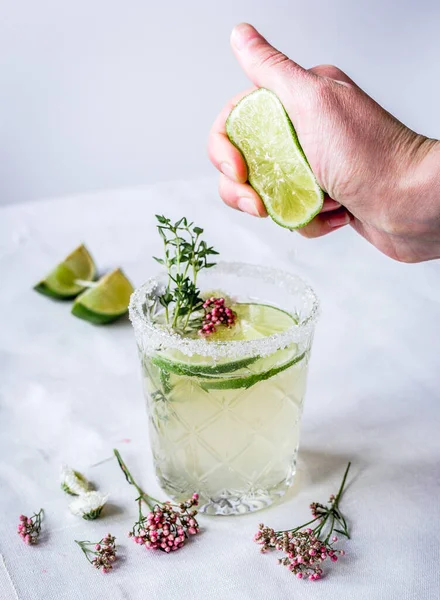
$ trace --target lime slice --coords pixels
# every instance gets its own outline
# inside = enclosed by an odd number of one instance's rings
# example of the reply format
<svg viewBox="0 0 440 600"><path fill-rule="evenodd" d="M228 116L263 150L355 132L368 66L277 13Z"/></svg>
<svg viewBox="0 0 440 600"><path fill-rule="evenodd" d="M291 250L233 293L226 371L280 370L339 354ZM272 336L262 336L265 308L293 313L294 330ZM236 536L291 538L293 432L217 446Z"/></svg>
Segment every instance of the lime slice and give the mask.
<svg viewBox="0 0 440 600"><path fill-rule="evenodd" d="M232 328L219 327L215 333L207 337L207 341L231 341L252 340L261 338L284 331L296 323L293 316L285 311L270 305L254 303L236 303L230 307L236 313L237 317L236 323Z"/></svg>
<svg viewBox="0 0 440 600"><path fill-rule="evenodd" d="M324 196L308 163L291 122L282 104L275 94L263 87L244 97L234 108L226 121L226 131L231 142L241 151L247 164L249 182L261 198L269 214L276 223L292 230L306 225L322 208Z"/></svg>
<svg viewBox="0 0 440 600"><path fill-rule="evenodd" d="M84 292L75 300L72 310L72 314L87 321L97 324L104 324L112 322L126 313L128 308L130 297L134 290L130 282L119 268L101 278L95 285Z"/></svg>
<svg viewBox="0 0 440 600"><path fill-rule="evenodd" d="M157 353L150 358L151 362L162 370L179 375L200 377L204 378L230 374L247 376L262 375L261 371L268 371L292 357L292 353L296 348L296 344L287 351L280 351L270 357L263 359L257 356L247 357L233 361L225 359L214 362L211 358L199 355L187 356L178 350L170 349ZM206 338L208 342L225 342L251 340L258 339L284 331L293 325L295 321L292 315L278 308L269 305L253 303L237 303L230 306L237 315L237 322L232 328L219 327L217 332ZM234 380L223 378L226 383ZM235 373L241 369L243 373ZM252 370L248 369L252 365Z"/></svg>
<svg viewBox="0 0 440 600"><path fill-rule="evenodd" d="M209 376L233 372L246 367L256 361L259 357L250 357L235 361L223 362L216 364L207 361L206 357L198 356L187 357L189 361L183 362L180 360L172 360L156 354L151 358L151 362L161 369L170 372L180 375L195 376Z"/></svg>
<svg viewBox="0 0 440 600"><path fill-rule="evenodd" d="M79 293L85 289L85 286L76 282L76 280L91 281L95 278L96 268L93 260L86 247L83 244L79 246L51 271L44 279L33 287L38 292L51 297L59 299L67 299L76 297Z"/></svg>
<svg viewBox="0 0 440 600"><path fill-rule="evenodd" d="M257 372L245 377L240 377L220 379L204 381L199 384L205 390L225 390L243 388L248 388L257 383L268 379L287 369L300 361L304 358L305 353L295 356L283 364L262 372Z"/></svg>

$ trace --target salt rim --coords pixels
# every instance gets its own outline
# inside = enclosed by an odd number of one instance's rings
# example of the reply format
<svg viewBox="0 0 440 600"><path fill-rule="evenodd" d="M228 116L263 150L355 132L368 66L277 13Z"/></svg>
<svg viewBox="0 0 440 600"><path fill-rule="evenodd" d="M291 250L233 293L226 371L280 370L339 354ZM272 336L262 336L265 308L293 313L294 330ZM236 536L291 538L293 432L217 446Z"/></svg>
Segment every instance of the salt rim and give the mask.
<svg viewBox="0 0 440 600"><path fill-rule="evenodd" d="M155 324L150 319L145 310L148 306L148 298L151 305L164 284L164 274L151 278L135 290L131 297L129 307L129 316L135 331L136 340L141 351L147 354L162 349L175 349L188 356L199 355L213 358L234 358L257 356L267 356L294 343L305 347L313 333L315 323L319 315L319 302L313 289L300 277L281 270L247 263L231 262L220 262L209 272L243 277L252 277L277 286L300 298L303 305L309 300L311 308L306 318L298 325L294 324L283 332L255 340L209 341L205 339L189 339Z"/></svg>

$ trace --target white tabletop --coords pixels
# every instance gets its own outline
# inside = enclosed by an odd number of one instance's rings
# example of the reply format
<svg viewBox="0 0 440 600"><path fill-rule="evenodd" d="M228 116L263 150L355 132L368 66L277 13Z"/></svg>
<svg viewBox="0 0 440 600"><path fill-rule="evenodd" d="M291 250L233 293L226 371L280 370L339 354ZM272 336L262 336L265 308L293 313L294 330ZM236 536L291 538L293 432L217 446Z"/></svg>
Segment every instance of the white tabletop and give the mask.
<svg viewBox="0 0 440 600"><path fill-rule="evenodd" d="M383 256L347 228L324 239L309 241L278 227L269 220L258 220L225 208L217 198L215 180L209 179L79 196L0 208L0 600L106 599L250 599L428 600L437 598L440 584L438 526L440 513L440 262L411 265L398 264ZM285 502L264 512L237 518L199 517L204 532L176 554L148 553L126 537L136 517L135 494L111 457L116 446L148 492L161 494L155 481L149 452L147 423L133 333L128 319L107 327L95 327L70 315L70 306L33 293L32 285L81 241L86 242L101 270L121 265L136 285L157 270L151 256L161 251L152 216L158 212L195 219L224 258L285 267L306 277L320 296L323 314L317 326L303 423L298 475ZM292 527L306 519L310 501L324 501L335 491L348 459L353 461L350 482L342 504L352 529L352 539L343 545L347 553L319 583L301 582L277 564L275 555L260 555L252 537L260 521L277 528ZM111 504L100 519L89 523L67 512L68 499L59 488L59 469L63 461L85 473L99 489L111 493ZM101 538L108 530L117 537L121 559L112 573L104 575L92 569L72 540ZM26 547L15 532L19 515L40 509L45 508L44 534L38 547Z"/></svg>

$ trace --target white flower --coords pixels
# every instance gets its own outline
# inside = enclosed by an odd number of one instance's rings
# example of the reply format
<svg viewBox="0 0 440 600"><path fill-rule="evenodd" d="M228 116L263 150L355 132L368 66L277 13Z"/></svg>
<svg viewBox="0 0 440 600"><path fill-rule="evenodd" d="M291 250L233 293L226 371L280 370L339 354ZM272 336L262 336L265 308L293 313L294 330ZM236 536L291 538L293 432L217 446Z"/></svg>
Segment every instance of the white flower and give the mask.
<svg viewBox="0 0 440 600"><path fill-rule="evenodd" d="M74 515L80 516L87 520L93 520L100 516L100 514L106 503L108 498L108 494L103 494L97 491L92 491L83 494L70 503L69 508Z"/></svg>
<svg viewBox="0 0 440 600"><path fill-rule="evenodd" d="M74 470L66 465L63 465L61 471L61 488L67 493L71 495L80 495L84 494L88 492L90 488L90 484L86 478L79 472Z"/></svg>

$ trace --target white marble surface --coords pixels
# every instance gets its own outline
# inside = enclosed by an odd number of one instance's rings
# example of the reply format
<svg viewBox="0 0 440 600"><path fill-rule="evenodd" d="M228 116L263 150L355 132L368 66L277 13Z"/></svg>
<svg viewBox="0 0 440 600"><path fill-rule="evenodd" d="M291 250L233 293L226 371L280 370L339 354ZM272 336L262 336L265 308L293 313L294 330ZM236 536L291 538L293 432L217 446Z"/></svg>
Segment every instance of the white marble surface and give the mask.
<svg viewBox="0 0 440 600"><path fill-rule="evenodd" d="M402 265L385 258L348 229L321 240L307 241L276 226L229 210L219 203L213 178L26 204L0 208L0 600L106 599L246 599L433 600L438 597L440 548L437 527L440 517L440 264ZM285 502L263 513L237 518L200 518L204 533L176 554L147 553L125 537L135 518L134 494L110 455L116 445L146 488L160 494L153 476L133 333L127 320L101 329L70 316L68 304L54 302L31 291L33 283L82 240L89 246L101 269L121 265L137 285L156 270L151 255L160 251L152 214L159 212L196 219L223 257L281 266L300 273L312 283L321 298L323 311L316 333L303 424L298 477ZM344 504L354 538L345 544L347 554L321 583L301 583L276 564L275 555L261 556L251 538L261 520L278 528L293 526L307 516L310 501L323 501L335 490L348 458L354 463ZM82 470L102 490L111 493L111 506L101 520L89 523L67 513L68 498L59 490L58 475L62 461ZM72 540L98 538L108 530L119 538L121 559L113 573L104 576L91 568ZM28 513L45 507L44 535L38 547L25 547L15 532L19 513Z"/></svg>

